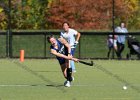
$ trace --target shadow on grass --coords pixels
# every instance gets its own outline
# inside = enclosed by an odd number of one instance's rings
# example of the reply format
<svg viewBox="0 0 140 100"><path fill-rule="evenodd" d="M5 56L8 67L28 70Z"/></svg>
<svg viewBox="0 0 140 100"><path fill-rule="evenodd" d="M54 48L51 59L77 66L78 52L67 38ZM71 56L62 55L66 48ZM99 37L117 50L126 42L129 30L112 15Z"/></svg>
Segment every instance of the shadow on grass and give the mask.
<svg viewBox="0 0 140 100"><path fill-rule="evenodd" d="M50 86L54 87L59 90L63 92L64 93L67 91L63 89L65 88L62 88L61 84L60 86L58 85L56 85L56 83L47 78L35 71L29 68L28 66L21 63L17 61L13 60L9 60L11 59L8 60L15 64L19 67L33 75L39 78L46 83L50 84L52 85L47 85L45 86ZM30 85L33 86L37 86L35 85Z"/></svg>

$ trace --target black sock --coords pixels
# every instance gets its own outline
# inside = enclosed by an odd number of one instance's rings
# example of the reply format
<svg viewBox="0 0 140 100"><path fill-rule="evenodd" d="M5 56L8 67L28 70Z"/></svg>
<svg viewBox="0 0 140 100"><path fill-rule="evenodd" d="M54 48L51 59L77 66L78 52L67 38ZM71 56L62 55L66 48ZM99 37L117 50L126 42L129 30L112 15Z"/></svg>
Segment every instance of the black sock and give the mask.
<svg viewBox="0 0 140 100"><path fill-rule="evenodd" d="M72 68L67 68L67 80L71 82L72 80Z"/></svg>

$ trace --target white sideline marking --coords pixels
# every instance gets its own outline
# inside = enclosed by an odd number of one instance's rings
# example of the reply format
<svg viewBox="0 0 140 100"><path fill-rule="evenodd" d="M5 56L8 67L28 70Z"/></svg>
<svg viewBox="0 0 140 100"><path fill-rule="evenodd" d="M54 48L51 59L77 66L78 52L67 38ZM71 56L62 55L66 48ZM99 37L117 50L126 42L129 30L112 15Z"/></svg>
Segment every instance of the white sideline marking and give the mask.
<svg viewBox="0 0 140 100"><path fill-rule="evenodd" d="M48 86L50 85L41 84L43 85L39 84L30 85L28 84L0 84L0 87L27 87L40 86ZM105 85L96 85L82 84L74 84L70 86L79 87L94 87L96 86L101 87ZM56 86L58 85L53 85Z"/></svg>
<svg viewBox="0 0 140 100"><path fill-rule="evenodd" d="M57 85L33 84L33 85L29 85L29 84L0 84L0 87L35 87L35 86L52 86L53 87L54 86L54 87L57 86ZM73 84L71 86L74 86L74 87L104 87L104 86L117 86L117 87L122 85L105 85L105 84L100 84L100 85L93 85L93 84L90 84L90 85L89 84ZM139 84L135 84L135 86L138 86L139 87L140 85ZM61 86L63 86L62 84ZM58 85L59 86L59 85Z"/></svg>
<svg viewBox="0 0 140 100"><path fill-rule="evenodd" d="M12 84L0 84L0 87L24 87L31 86L33 85L27 85L21 84L17 85L19 84L16 85Z"/></svg>

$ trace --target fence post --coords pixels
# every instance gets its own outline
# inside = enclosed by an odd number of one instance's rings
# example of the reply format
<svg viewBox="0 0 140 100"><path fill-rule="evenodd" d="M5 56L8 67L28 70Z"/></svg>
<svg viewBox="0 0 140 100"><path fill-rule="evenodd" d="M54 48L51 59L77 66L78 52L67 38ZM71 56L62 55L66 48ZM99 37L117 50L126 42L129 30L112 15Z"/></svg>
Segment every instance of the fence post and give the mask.
<svg viewBox="0 0 140 100"><path fill-rule="evenodd" d="M79 38L79 47L78 45L79 49L79 58L81 58L81 48L80 50L81 46L81 42Z"/></svg>
<svg viewBox="0 0 140 100"><path fill-rule="evenodd" d="M9 56L11 59L13 55L12 52L13 54L12 47L12 31L10 29L9 41Z"/></svg>
<svg viewBox="0 0 140 100"><path fill-rule="evenodd" d="M114 44L114 39L115 27L115 22L114 24L115 16L115 0L112 0L112 22L113 34L112 33L113 37L113 48L112 57L114 60L114 51L115 53Z"/></svg>
<svg viewBox="0 0 140 100"><path fill-rule="evenodd" d="M12 40L11 29L11 0L9 0L8 3L8 25L7 30L8 28L7 32L6 41L6 55L7 57L11 57L12 53L12 42L11 44Z"/></svg>
<svg viewBox="0 0 140 100"><path fill-rule="evenodd" d="M46 48L47 50L46 45L47 40L46 37L46 32L44 35L44 55L45 59L47 55L46 54Z"/></svg>
<svg viewBox="0 0 140 100"><path fill-rule="evenodd" d="M9 57L9 31L8 29L6 36L6 57Z"/></svg>

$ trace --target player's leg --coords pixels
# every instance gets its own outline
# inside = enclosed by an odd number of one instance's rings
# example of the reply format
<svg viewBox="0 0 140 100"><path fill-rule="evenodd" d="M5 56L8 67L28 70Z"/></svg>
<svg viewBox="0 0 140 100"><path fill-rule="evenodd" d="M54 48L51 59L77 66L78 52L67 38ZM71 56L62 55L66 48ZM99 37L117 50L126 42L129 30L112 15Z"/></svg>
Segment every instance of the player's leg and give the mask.
<svg viewBox="0 0 140 100"><path fill-rule="evenodd" d="M119 56L120 60L122 57L121 53L123 52L124 48L124 44L120 43L118 44L119 48L118 46Z"/></svg>
<svg viewBox="0 0 140 100"><path fill-rule="evenodd" d="M72 72L71 68L69 68L69 61L64 59L62 60L61 58L61 61L59 61L61 68L63 74L66 79L65 83L64 81L64 86L69 87L70 87L70 83L72 80L72 74L71 76ZM61 62L61 63L60 64L60 62Z"/></svg>
<svg viewBox="0 0 140 100"><path fill-rule="evenodd" d="M109 51L108 51L107 55L108 59L110 57L111 47L109 47Z"/></svg>
<svg viewBox="0 0 140 100"><path fill-rule="evenodd" d="M67 79L67 69L65 64L61 64L60 67L61 65L61 69L64 77Z"/></svg>
<svg viewBox="0 0 140 100"><path fill-rule="evenodd" d="M119 56L117 44L117 40L114 40L114 49L118 58L119 58Z"/></svg>
<svg viewBox="0 0 140 100"><path fill-rule="evenodd" d="M72 72L76 72L76 70L75 66L74 61L71 60L70 63L71 69L72 67ZM71 52L72 56L74 56L75 50L75 48L71 48Z"/></svg>
<svg viewBox="0 0 140 100"><path fill-rule="evenodd" d="M121 52L120 54L121 43L117 42L117 46L118 50L117 48L118 55L118 59L121 59Z"/></svg>
<svg viewBox="0 0 140 100"><path fill-rule="evenodd" d="M122 53L124 49L125 45L121 43L120 53Z"/></svg>
<svg viewBox="0 0 140 100"><path fill-rule="evenodd" d="M70 80L69 82L67 75L68 77L67 73L67 69L66 64L61 64L61 69L63 74L66 79L65 83L64 81L64 86L68 87L72 86L70 84Z"/></svg>
<svg viewBox="0 0 140 100"><path fill-rule="evenodd" d="M71 60L70 63L72 70L72 72L76 72L76 70L75 66L74 61Z"/></svg>
<svg viewBox="0 0 140 100"><path fill-rule="evenodd" d="M67 77L66 69L65 60L64 58L57 58L58 61L61 67L61 70L65 78Z"/></svg>
<svg viewBox="0 0 140 100"><path fill-rule="evenodd" d="M110 53L113 46L113 39L108 39L107 42L108 50L109 50L107 54L107 58L111 57L110 56Z"/></svg>
<svg viewBox="0 0 140 100"><path fill-rule="evenodd" d="M71 82L72 80L72 69L70 65L70 60L66 60L65 65L66 63L67 70L66 68L67 72L67 80Z"/></svg>
<svg viewBox="0 0 140 100"><path fill-rule="evenodd" d="M60 65L61 67L62 72L64 76L66 79L65 83L64 81L64 86L68 87L72 86L70 85L70 81L67 79L69 79L67 73L67 68L65 63Z"/></svg>

